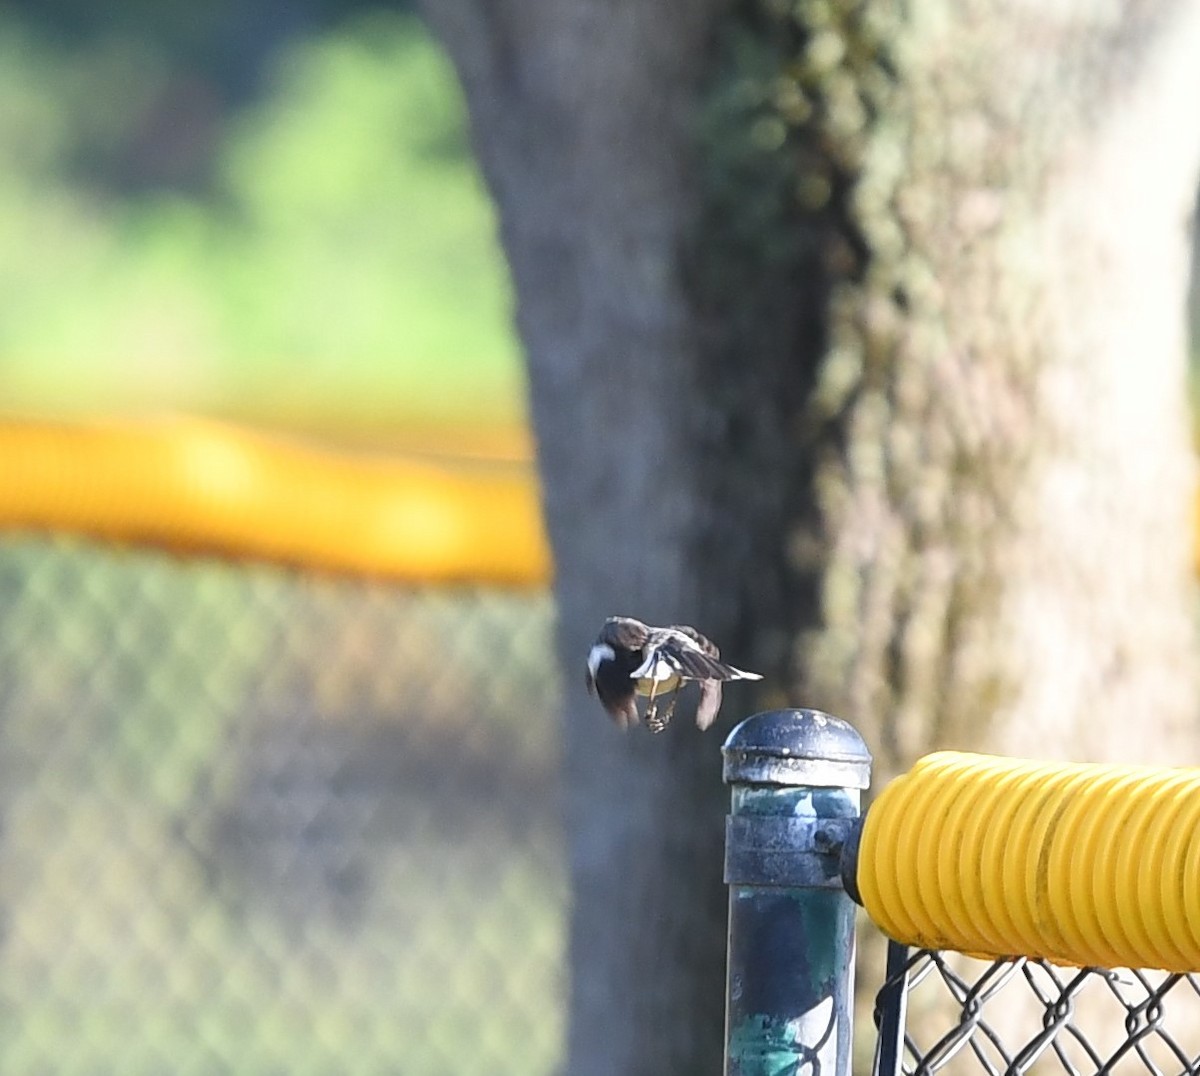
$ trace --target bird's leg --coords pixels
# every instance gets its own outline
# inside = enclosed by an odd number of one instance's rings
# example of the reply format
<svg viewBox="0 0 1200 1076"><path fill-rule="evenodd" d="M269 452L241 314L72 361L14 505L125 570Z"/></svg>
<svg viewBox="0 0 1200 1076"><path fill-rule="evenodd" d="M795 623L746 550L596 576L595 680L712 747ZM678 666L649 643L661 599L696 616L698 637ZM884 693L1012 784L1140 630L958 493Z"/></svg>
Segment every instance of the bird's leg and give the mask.
<svg viewBox="0 0 1200 1076"><path fill-rule="evenodd" d="M648 729L653 733L661 733L666 725L666 721L658 717L656 697L657 681L652 679L645 719Z"/></svg>
<svg viewBox="0 0 1200 1076"><path fill-rule="evenodd" d="M671 721L675 709L679 694L679 687L671 694L670 700L663 714L657 719L658 727L655 731L663 731Z"/></svg>

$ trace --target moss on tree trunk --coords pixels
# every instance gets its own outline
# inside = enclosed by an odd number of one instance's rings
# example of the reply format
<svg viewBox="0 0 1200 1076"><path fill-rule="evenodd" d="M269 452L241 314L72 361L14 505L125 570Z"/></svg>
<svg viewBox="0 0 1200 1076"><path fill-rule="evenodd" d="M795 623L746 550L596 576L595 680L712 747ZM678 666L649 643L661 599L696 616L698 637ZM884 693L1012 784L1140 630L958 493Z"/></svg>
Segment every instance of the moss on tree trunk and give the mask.
<svg viewBox="0 0 1200 1076"><path fill-rule="evenodd" d="M1056 8L978 3L942 16L921 5L902 20L893 5L812 5L829 22L804 40L797 79L845 183L839 211L855 258L831 295L826 348L808 414L820 430L814 489L819 527L800 525L821 592L821 621L806 626L796 654L802 692L859 721L889 770L936 746L972 747L1081 758L1196 758L1191 504L1194 486L1185 390L1184 301L1189 213L1194 201L1198 146L1192 110L1200 90L1196 4L1133 5L1106 13L1086 3Z"/></svg>

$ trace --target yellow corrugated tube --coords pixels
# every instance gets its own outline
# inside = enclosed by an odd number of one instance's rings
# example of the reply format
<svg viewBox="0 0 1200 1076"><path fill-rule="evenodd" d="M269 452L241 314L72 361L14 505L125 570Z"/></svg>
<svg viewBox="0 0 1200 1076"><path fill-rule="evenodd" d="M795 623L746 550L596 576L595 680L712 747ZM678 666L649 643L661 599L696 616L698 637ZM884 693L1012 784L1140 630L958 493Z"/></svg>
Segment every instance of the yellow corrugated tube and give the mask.
<svg viewBox="0 0 1200 1076"><path fill-rule="evenodd" d="M0 423L0 529L73 533L188 551L205 551L343 573L358 573L420 583L492 583L543 587L551 574L550 555L542 527L537 485L530 471L495 470L477 473L420 460L337 452L198 418L174 417L142 422Z"/></svg>
<svg viewBox="0 0 1200 1076"><path fill-rule="evenodd" d="M866 815L859 855L856 883L869 916L891 937L915 946L957 950L984 957L1031 956L1077 966L1158 968L1178 972L1200 970L1200 769L1174 769L1092 764L1057 764L943 751L929 756L887 787Z"/></svg>

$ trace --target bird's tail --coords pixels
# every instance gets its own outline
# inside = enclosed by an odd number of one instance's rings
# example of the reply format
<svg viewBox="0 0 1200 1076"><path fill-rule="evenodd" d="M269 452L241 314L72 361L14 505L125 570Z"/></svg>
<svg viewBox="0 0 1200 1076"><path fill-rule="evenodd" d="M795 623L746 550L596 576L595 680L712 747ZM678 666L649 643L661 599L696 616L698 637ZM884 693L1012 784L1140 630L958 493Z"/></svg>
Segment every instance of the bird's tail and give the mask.
<svg viewBox="0 0 1200 1076"><path fill-rule="evenodd" d="M759 674L740 669L726 663L714 656L698 650L677 648L670 651L669 663L677 668L686 677L691 679L727 681L734 680L758 680L762 678ZM642 666L631 674L635 678L651 675L660 657L660 651L656 650L651 652Z"/></svg>
<svg viewBox="0 0 1200 1076"><path fill-rule="evenodd" d="M754 681L762 679L762 675L757 673L739 669L730 665L718 662L718 664L724 673L720 678L726 680L750 680Z"/></svg>

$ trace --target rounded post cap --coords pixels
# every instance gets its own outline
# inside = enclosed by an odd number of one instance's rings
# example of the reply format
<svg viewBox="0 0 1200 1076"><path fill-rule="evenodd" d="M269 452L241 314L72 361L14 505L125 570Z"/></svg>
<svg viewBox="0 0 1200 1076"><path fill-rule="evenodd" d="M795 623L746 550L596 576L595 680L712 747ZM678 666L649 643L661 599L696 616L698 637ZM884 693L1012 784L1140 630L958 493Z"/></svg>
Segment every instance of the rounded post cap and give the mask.
<svg viewBox="0 0 1200 1076"><path fill-rule="evenodd" d="M722 748L724 759L723 772L725 783L735 783L827 787L867 788L869 784L871 756L860 734L847 722L817 710L805 709L783 709L759 713L744 720L731 731Z"/></svg>

